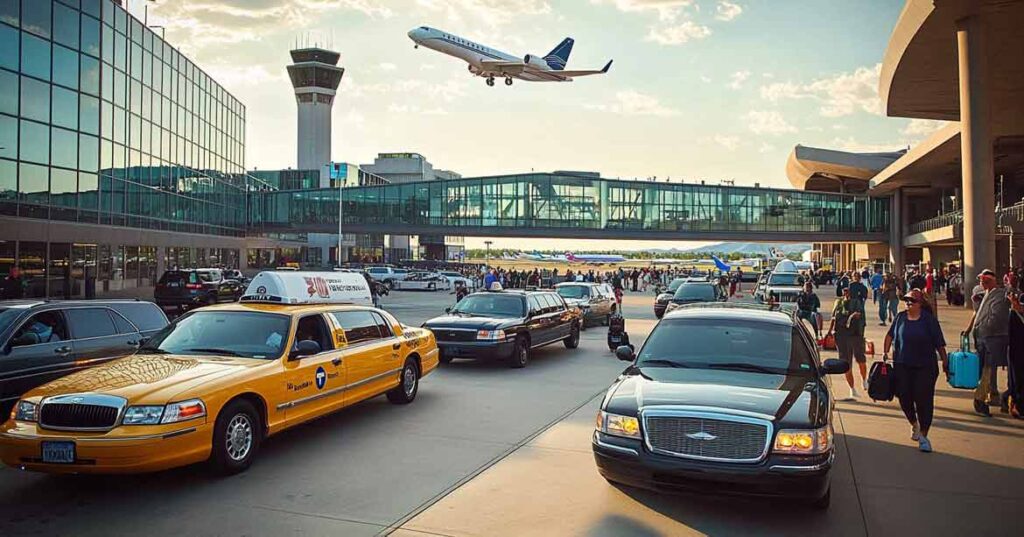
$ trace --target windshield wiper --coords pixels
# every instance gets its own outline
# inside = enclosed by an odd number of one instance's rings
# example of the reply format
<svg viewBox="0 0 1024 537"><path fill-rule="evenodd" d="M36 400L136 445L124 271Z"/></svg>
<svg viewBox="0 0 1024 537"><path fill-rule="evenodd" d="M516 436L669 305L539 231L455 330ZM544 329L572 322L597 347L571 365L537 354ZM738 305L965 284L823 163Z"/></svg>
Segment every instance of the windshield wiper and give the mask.
<svg viewBox="0 0 1024 537"><path fill-rule="evenodd" d="M152 348L147 347L143 347L139 349L139 354L172 354L171 352L166 350L154 347Z"/></svg>
<svg viewBox="0 0 1024 537"><path fill-rule="evenodd" d="M652 359L650 360L645 360L637 365L637 367L653 366L660 367L685 368L693 368L694 366L670 360L662 359Z"/></svg>
<svg viewBox="0 0 1024 537"><path fill-rule="evenodd" d="M782 374L778 368L772 368L746 363L714 363L712 364L707 364L706 368L713 369L720 369L755 372L770 374Z"/></svg>
<svg viewBox="0 0 1024 537"><path fill-rule="evenodd" d="M189 348L191 349L186 349L182 352L196 352L205 353L220 354L237 357L246 357L242 354L234 351L218 348Z"/></svg>

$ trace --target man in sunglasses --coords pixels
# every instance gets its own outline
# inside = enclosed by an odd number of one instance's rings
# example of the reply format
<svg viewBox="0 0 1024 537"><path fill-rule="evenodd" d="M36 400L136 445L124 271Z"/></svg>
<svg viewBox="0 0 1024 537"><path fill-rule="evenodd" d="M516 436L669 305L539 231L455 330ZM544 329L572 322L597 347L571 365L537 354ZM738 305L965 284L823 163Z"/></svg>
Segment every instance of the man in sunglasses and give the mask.
<svg viewBox="0 0 1024 537"><path fill-rule="evenodd" d="M996 380L997 367L1007 365L1009 313L1010 306L1005 288L1001 287L994 271L985 268L978 276L980 284L984 291L983 297L963 334L974 333L978 354L982 362L982 369L980 382L974 393L974 408L977 413L984 416L992 416L988 407L991 403L997 406L1001 403Z"/></svg>

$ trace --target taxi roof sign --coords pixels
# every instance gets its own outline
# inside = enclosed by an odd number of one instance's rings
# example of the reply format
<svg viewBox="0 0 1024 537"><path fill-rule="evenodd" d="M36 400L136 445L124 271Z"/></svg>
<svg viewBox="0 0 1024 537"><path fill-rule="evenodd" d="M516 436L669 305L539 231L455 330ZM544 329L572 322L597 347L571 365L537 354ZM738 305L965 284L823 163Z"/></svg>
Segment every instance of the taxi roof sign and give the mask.
<svg viewBox="0 0 1024 537"><path fill-rule="evenodd" d="M259 273L252 279L240 301L244 303L266 303L288 305L311 304L351 304L369 306L373 305L369 287L364 277L357 273L285 271L265 271Z"/></svg>

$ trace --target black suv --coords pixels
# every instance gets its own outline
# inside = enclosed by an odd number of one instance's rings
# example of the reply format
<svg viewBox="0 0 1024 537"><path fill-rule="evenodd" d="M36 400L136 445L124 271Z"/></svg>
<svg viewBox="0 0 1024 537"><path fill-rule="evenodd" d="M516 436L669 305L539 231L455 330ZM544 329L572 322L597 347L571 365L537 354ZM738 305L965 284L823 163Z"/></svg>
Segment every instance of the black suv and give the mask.
<svg viewBox="0 0 1024 537"><path fill-rule="evenodd" d="M468 295L447 311L447 315L428 320L423 326L434 333L440 352L440 363L450 363L453 358L508 359L512 368L526 367L532 349L560 341L569 349L575 349L579 343L582 317L578 309L569 307L557 293L549 291L486 291Z"/></svg>
<svg viewBox="0 0 1024 537"><path fill-rule="evenodd" d="M159 280L154 291L155 301L161 308L174 310L179 313L191 308L223 302L233 302L238 300L245 291L245 287L240 281L226 278L223 270L217 269L183 269L166 271Z"/></svg>
<svg viewBox="0 0 1024 537"><path fill-rule="evenodd" d="M134 353L147 338L168 324L166 315L154 303L133 300L46 301L29 300L0 301L0 415L5 415L22 394L37 386L73 372Z"/></svg>
<svg viewBox="0 0 1024 537"><path fill-rule="evenodd" d="M830 500L830 471L834 458L833 402L825 375L846 373L850 364L833 358L821 363L813 337L791 312L753 305L695 304L665 314L636 354L628 346L616 349L618 359L633 362L607 391L600 408L591 445L600 474L610 481L652 489L798 498L826 509Z"/></svg>

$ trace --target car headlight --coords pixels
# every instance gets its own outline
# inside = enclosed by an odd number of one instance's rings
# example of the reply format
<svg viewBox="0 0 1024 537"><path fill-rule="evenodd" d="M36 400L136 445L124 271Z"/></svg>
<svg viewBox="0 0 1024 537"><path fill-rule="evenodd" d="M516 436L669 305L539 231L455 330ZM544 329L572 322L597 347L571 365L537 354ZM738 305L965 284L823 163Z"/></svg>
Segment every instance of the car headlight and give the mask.
<svg viewBox="0 0 1024 537"><path fill-rule="evenodd" d="M786 454L809 455L814 455L826 453L832 449L833 439L833 431L831 426L827 425L818 429L810 430L785 429L779 431L776 435L773 452Z"/></svg>
<svg viewBox="0 0 1024 537"><path fill-rule="evenodd" d="M11 413L11 418L18 421L37 422L37 415L38 405L31 402L21 400L23 401L19 401Z"/></svg>
<svg viewBox="0 0 1024 537"><path fill-rule="evenodd" d="M122 425L145 425L166 424L180 422L206 416L206 406L200 399L193 399L180 402L168 404L164 406L152 405L131 406L126 410L122 420Z"/></svg>
<svg viewBox="0 0 1024 537"><path fill-rule="evenodd" d="M507 338L504 330L479 330L477 336L477 340L498 341L503 341Z"/></svg>
<svg viewBox="0 0 1024 537"><path fill-rule="evenodd" d="M615 436L637 439L641 438L639 423L638 418L608 413L604 411L599 411L597 415L596 429L603 433Z"/></svg>

